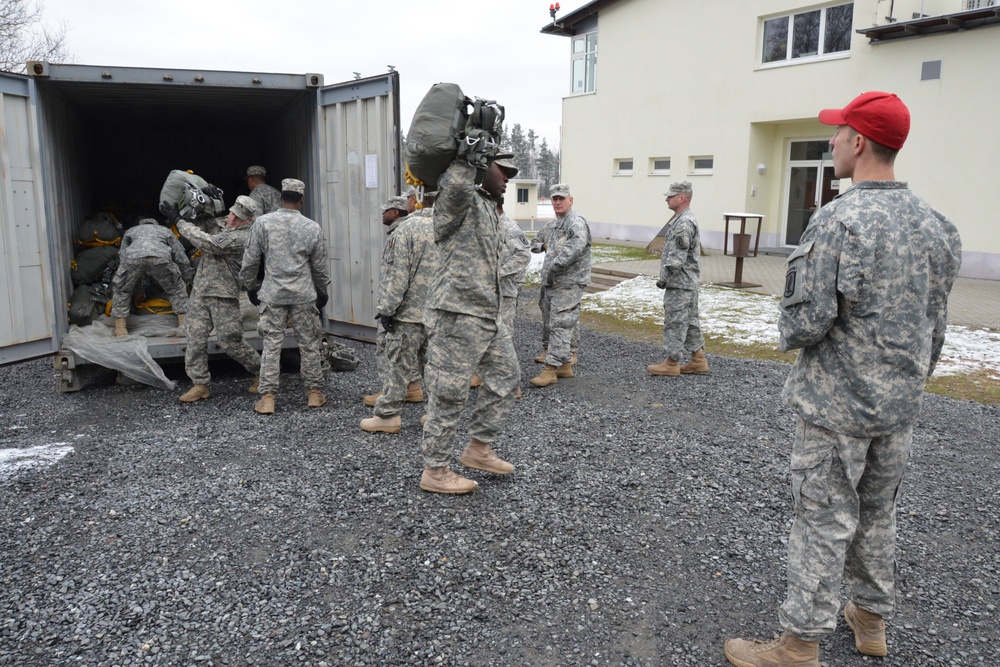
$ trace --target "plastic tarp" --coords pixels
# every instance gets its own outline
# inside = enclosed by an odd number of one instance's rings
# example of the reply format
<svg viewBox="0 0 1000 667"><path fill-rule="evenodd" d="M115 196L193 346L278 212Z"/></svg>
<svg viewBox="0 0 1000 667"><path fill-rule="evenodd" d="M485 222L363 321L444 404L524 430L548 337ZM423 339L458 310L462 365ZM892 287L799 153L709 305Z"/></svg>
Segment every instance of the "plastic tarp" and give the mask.
<svg viewBox="0 0 1000 667"><path fill-rule="evenodd" d="M165 376L162 369L149 353L147 337L167 337L183 335L176 325L176 316L170 315L129 316L128 321L129 336L113 337L113 326L109 318L103 317L86 327L71 326L69 331L63 339L62 347L91 363L120 372L133 380L156 387L172 390L177 386Z"/></svg>

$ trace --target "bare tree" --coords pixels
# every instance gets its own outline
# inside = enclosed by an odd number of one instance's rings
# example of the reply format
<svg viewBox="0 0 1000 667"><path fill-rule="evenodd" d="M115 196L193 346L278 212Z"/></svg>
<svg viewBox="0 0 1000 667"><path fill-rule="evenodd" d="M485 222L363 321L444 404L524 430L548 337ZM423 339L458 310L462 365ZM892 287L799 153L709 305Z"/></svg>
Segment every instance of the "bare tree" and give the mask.
<svg viewBox="0 0 1000 667"><path fill-rule="evenodd" d="M66 24L61 22L57 28L51 28L42 22L42 5L40 1L24 0L0 0L0 71L24 73L27 60L65 61L70 58L65 45L67 29Z"/></svg>

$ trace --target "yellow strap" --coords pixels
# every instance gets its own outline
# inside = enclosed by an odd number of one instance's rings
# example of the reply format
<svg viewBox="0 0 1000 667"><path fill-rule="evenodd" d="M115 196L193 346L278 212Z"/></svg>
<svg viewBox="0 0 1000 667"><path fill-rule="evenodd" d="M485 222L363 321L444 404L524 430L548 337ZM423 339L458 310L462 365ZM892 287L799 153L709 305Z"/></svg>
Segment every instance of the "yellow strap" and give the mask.
<svg viewBox="0 0 1000 667"><path fill-rule="evenodd" d="M173 314L172 306L169 301L158 298L151 298L137 304L137 309L142 309L154 314Z"/></svg>
<svg viewBox="0 0 1000 667"><path fill-rule="evenodd" d="M75 270L78 268L78 264L76 260L71 260L70 264L71 268L71 270Z"/></svg>
<svg viewBox="0 0 1000 667"><path fill-rule="evenodd" d="M412 174L408 164L405 170L405 182L409 185L414 185L417 189L417 198L415 209L423 209L423 191L424 183L418 178Z"/></svg>
<svg viewBox="0 0 1000 667"><path fill-rule="evenodd" d="M110 318L112 307L112 300L108 300L105 306L104 311L105 316L109 316Z"/></svg>
<svg viewBox="0 0 1000 667"><path fill-rule="evenodd" d="M88 248L110 246L116 246L120 245L121 237L117 237L110 241L106 241L95 237L95 238L84 241L78 241L79 245Z"/></svg>

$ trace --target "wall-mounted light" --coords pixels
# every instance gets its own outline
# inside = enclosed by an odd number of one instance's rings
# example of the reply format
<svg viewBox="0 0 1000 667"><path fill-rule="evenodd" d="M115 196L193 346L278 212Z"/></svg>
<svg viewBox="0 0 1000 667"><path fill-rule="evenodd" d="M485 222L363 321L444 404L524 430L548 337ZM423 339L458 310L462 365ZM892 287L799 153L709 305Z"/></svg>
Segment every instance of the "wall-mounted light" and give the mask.
<svg viewBox="0 0 1000 667"><path fill-rule="evenodd" d="M757 170L758 174L763 175L766 173L766 165L763 163L759 163L757 167Z"/></svg>

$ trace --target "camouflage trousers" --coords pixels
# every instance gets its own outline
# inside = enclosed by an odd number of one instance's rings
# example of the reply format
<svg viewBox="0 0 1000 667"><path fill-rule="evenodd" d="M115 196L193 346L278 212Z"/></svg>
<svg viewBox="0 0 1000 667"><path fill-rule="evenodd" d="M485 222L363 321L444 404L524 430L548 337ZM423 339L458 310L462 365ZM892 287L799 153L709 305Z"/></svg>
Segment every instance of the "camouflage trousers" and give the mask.
<svg viewBox="0 0 1000 667"><path fill-rule="evenodd" d="M500 320L505 325L512 335L514 331L514 324L517 307L518 297L501 296L500 313Z"/></svg>
<svg viewBox="0 0 1000 667"><path fill-rule="evenodd" d="M509 330L495 321L468 315L438 310L428 310L425 321L428 331L427 361L424 379L428 396L427 417L421 445L425 467L443 467L451 462L458 426L470 392L469 382L473 373L478 371L483 382L478 391L478 398L470 416L469 437L493 445L513 406L515 391L520 381L520 371Z"/></svg>
<svg viewBox="0 0 1000 667"><path fill-rule="evenodd" d="M374 414L379 417L386 418L398 415L402 409L408 384L413 381L421 378L426 361L427 335L423 323L397 321L395 333L391 333L380 330L385 360L385 372L380 374L383 383L381 393L374 406Z"/></svg>
<svg viewBox="0 0 1000 667"><path fill-rule="evenodd" d="M260 356L245 340L239 300L234 298L214 297L204 297L194 292L189 300L185 323L187 342L185 353L185 371L194 384L208 384L211 379L208 361L208 340L213 327L219 344L223 351L253 375L257 375L260 370Z"/></svg>
<svg viewBox="0 0 1000 667"><path fill-rule="evenodd" d="M911 450L912 428L888 436L865 438L842 435L798 419L790 465L795 517L788 543L787 588L786 598L779 611L780 624L793 635L807 641L818 640L835 630L842 576L846 582L850 598L859 606L883 616L891 616L896 600L895 574L896 510L901 483Z"/></svg>
<svg viewBox="0 0 1000 667"><path fill-rule="evenodd" d="M542 347L547 349L549 345L550 333L546 314L546 309L548 309L547 292L547 288L543 285L540 291L540 295L539 306L543 313L542 322ZM577 352L579 345L579 322L573 331L570 346L571 354Z"/></svg>
<svg viewBox="0 0 1000 667"><path fill-rule="evenodd" d="M300 304L286 305L261 304L259 312L258 331L262 338L262 348L259 390L260 394L277 392L279 385L281 347L289 319L297 340L300 353L300 366L302 378L308 389L324 389L325 379L322 367L322 340L323 332L320 326L319 312L314 302Z"/></svg>
<svg viewBox="0 0 1000 667"><path fill-rule="evenodd" d="M548 287L542 291L539 305L542 313L543 325L543 346L547 348L545 364L555 366L560 366L571 361L573 351L578 347L580 306L584 286L576 285Z"/></svg>
<svg viewBox="0 0 1000 667"><path fill-rule="evenodd" d="M187 289L177 264L169 259L154 257L143 257L121 262L112 280L112 317L128 317L130 310L133 293L147 275L153 278L168 295L174 313L181 314L186 313L188 298Z"/></svg>
<svg viewBox="0 0 1000 667"><path fill-rule="evenodd" d="M704 347L704 340L700 326L698 298L699 294L697 289L690 290L667 288L664 292L664 316L663 347L668 357L678 362L685 356Z"/></svg>

